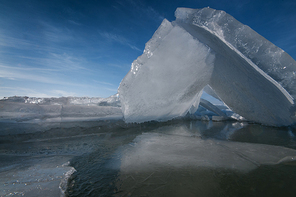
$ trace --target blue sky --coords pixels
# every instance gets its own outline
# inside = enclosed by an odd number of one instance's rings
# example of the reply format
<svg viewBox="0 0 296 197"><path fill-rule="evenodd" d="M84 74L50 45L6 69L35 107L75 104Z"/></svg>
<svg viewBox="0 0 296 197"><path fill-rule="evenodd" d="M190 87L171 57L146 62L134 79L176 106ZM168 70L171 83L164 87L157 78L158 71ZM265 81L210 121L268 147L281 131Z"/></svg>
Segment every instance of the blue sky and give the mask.
<svg viewBox="0 0 296 197"><path fill-rule="evenodd" d="M284 50L296 60L296 0L288 0L267 1L259 0L218 0L214 1L196 0L107 0L0 0L0 98L10 96L56 97L67 96L107 97L116 93L120 82L129 70L132 62L141 55L147 42L165 17L170 21L175 20L174 13L177 7L203 8L208 6L215 9L223 10L235 17L239 21L249 26L266 38Z"/></svg>

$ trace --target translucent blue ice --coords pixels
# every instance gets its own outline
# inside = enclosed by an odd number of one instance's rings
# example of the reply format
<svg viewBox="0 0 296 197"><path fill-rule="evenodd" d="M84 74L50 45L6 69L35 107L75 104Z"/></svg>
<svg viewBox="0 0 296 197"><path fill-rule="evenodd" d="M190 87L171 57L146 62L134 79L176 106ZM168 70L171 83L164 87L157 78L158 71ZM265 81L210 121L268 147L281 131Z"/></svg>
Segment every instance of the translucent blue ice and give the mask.
<svg viewBox="0 0 296 197"><path fill-rule="evenodd" d="M142 122L154 120L163 121L182 116L195 112L199 105L203 89L207 85L211 87L216 96L226 104L231 110L247 119L247 120L275 126L289 125L295 123L295 109L294 100L296 96L296 62L285 52L261 36L249 27L241 23L223 11L214 10L210 8L198 9L178 8L175 13L176 21L170 22L165 19L145 47L144 53L133 62L131 69L122 81L119 88L119 96L124 116L126 122Z"/></svg>

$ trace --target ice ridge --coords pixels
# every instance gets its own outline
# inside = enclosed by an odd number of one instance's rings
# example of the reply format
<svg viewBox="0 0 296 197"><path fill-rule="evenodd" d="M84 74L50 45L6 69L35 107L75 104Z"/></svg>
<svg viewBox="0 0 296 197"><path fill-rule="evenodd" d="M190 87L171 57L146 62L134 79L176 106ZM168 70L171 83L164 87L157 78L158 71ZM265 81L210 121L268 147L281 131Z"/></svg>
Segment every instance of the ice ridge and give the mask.
<svg viewBox="0 0 296 197"><path fill-rule="evenodd" d="M295 107L294 100L296 96L296 61L285 52L264 38L249 27L241 23L225 12L209 8L198 9L178 8L175 13L176 21L170 22L165 18L150 40L146 43L144 53L133 62L131 69L120 84L118 91L125 122L142 122L154 120L163 121L193 113L197 110L204 87L211 87L216 96L220 99L232 110L248 120L268 125L279 126L295 124ZM203 100L203 106L207 103ZM214 108L208 103L208 107ZM216 113L221 113L216 109Z"/></svg>

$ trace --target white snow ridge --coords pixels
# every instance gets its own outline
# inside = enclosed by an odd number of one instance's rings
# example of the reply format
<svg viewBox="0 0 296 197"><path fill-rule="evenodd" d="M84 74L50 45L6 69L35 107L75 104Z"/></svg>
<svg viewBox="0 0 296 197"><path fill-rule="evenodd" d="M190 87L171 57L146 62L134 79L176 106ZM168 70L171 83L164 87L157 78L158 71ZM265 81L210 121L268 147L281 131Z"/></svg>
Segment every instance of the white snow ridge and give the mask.
<svg viewBox="0 0 296 197"><path fill-rule="evenodd" d="M175 13L176 20L172 22L164 20L151 39L146 44L144 53L133 62L131 69L122 81L118 90L125 122L142 122L154 120L163 121L183 116L188 113L193 113L197 110L204 87L208 89L207 93L223 101L232 111L250 121L276 126L287 126L295 123L295 108L294 100L296 96L296 61L285 52L261 36L249 27L241 23L225 12L209 8L198 9L178 8ZM211 105L203 101L202 104L207 106Z"/></svg>

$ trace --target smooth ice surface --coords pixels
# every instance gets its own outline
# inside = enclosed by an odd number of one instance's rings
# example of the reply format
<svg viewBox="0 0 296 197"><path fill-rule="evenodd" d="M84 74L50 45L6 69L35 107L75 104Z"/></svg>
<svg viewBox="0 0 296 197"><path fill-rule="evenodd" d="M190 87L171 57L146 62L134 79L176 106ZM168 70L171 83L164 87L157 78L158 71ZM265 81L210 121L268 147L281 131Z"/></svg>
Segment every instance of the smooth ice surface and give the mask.
<svg viewBox="0 0 296 197"><path fill-rule="evenodd" d="M121 83L118 91L121 102L123 114L126 122L141 122L153 120L162 121L185 115L187 112L194 113L198 108L203 88L207 85L211 87L216 96L224 102L231 110L250 121L258 122L263 124L279 126L295 124L295 108L294 101L296 94L296 62L286 53L255 32L249 27L242 24L223 11L218 11L210 8L198 9L178 8L175 13L176 21L170 23L165 19L146 46L143 55L133 62L131 69Z"/></svg>
<svg viewBox="0 0 296 197"><path fill-rule="evenodd" d="M250 143L235 142L234 138L235 134L242 134L244 125L236 122L236 123L225 125L225 123L215 123L211 126L197 122L191 122L188 126L184 125L164 126L139 135L129 144L119 148L116 155L122 159L117 165L119 172L119 177L116 185L119 187L117 196L131 195L132 196L247 196L263 194L272 191L270 196L276 196L280 193L290 193L290 188L294 188L292 184L286 185L291 181L292 183L294 178L287 179L282 176L277 176L279 171L282 173L286 170L277 170L280 168L285 168L288 166L295 170L295 156L296 152L294 149L278 146L264 144ZM263 139L273 133L272 129L267 129L265 137L259 137L259 133L263 134L264 126L258 129L250 128L246 129L250 134L259 138ZM250 139L248 135L242 136L242 139ZM274 181L279 182L283 181L283 184L271 183ZM275 189L284 185L285 189ZM234 195L232 191L239 191ZM290 176L291 171L286 175ZM257 183L262 181L262 185ZM274 184L274 188L269 187ZM209 134L208 139L205 135Z"/></svg>
<svg viewBox="0 0 296 197"><path fill-rule="evenodd" d="M205 167L238 170L245 172L253 170L261 165L273 165L284 162L291 162L296 156L296 151L285 147L248 143L230 142L211 139L204 140L197 136L192 137L192 133L188 132L188 128L182 126L177 127L172 127L157 129L152 132L154 133L147 133L137 136L132 145L122 152L122 156L120 168L123 173L154 171L165 166L169 166L175 168L196 168Z"/></svg>

